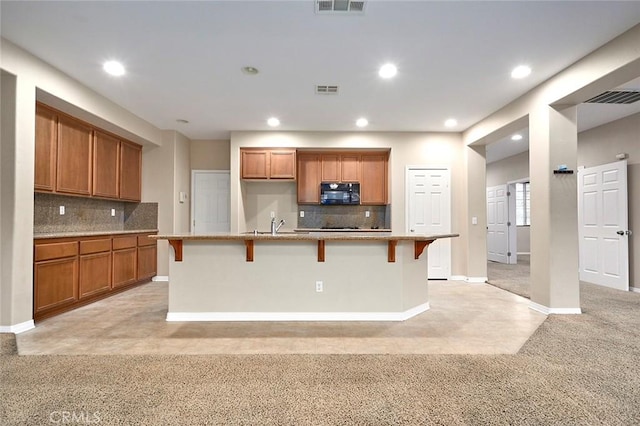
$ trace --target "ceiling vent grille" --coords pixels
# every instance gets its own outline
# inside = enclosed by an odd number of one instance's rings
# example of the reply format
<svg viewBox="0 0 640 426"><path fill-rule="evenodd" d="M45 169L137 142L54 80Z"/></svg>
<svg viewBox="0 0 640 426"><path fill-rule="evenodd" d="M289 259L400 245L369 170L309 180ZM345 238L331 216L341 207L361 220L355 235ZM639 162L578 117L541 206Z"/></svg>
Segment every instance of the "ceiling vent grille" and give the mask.
<svg viewBox="0 0 640 426"><path fill-rule="evenodd" d="M640 90L616 90L614 91L607 91L588 100L584 103L611 104L631 104L636 102L640 100Z"/></svg>
<svg viewBox="0 0 640 426"><path fill-rule="evenodd" d="M365 1L361 0L315 0L316 9L316 13L326 14L347 13L364 13Z"/></svg>
<svg viewBox="0 0 640 426"><path fill-rule="evenodd" d="M338 89L339 89L337 85L317 85L316 84L315 89L316 94L338 94Z"/></svg>

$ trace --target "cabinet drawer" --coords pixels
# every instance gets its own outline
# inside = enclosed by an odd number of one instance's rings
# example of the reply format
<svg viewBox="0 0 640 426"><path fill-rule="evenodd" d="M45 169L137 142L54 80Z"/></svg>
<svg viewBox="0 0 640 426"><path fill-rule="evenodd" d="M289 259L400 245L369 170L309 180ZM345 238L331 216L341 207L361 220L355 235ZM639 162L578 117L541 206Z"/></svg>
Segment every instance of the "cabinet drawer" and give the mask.
<svg viewBox="0 0 640 426"><path fill-rule="evenodd" d="M154 239L150 239L148 235L142 235L137 237L137 245L140 246L149 246L156 245L156 240Z"/></svg>
<svg viewBox="0 0 640 426"><path fill-rule="evenodd" d="M82 255L102 252L111 251L111 238L101 239L94 240L80 241L80 254Z"/></svg>
<svg viewBox="0 0 640 426"><path fill-rule="evenodd" d="M135 236L117 237L113 238L113 250L117 250L136 247L137 245L137 237L134 235Z"/></svg>
<svg viewBox="0 0 640 426"><path fill-rule="evenodd" d="M34 261L41 261L54 259L75 256L78 254L78 244L75 240L71 242L52 243L37 245L35 246Z"/></svg>

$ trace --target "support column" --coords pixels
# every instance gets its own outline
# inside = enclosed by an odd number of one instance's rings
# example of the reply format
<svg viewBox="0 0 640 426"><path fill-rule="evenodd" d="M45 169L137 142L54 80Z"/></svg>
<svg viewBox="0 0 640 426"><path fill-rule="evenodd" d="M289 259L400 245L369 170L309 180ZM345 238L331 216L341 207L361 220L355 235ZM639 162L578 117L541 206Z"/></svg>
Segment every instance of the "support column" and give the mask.
<svg viewBox="0 0 640 426"><path fill-rule="evenodd" d="M531 296L532 308L548 313L580 313L579 282L578 218L577 207L577 106L555 107L543 105L534 109L530 114L530 167L531 189ZM565 165L575 174L553 174L559 165Z"/></svg>
<svg viewBox="0 0 640 426"><path fill-rule="evenodd" d="M485 282L487 278L486 209L486 169L485 146L472 147L468 146L464 148L467 174L467 220L466 228L467 240L467 266L466 277L469 282Z"/></svg>
<svg viewBox="0 0 640 426"><path fill-rule="evenodd" d="M33 327L33 221L34 203L33 199L35 138L35 85L27 79L16 76L2 70L0 76L2 89L1 112L2 128L0 150L0 317L0 331L17 333Z"/></svg>

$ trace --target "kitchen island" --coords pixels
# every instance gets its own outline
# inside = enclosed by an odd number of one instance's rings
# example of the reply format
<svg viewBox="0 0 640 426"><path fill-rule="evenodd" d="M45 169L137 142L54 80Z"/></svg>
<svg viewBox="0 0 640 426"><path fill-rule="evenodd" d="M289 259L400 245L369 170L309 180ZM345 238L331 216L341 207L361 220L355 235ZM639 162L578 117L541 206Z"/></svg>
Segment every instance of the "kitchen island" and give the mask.
<svg viewBox="0 0 640 426"><path fill-rule="evenodd" d="M197 234L158 235L154 238L168 240L174 251L170 250L168 321L293 321L302 320L369 321L402 321L429 309L427 282L427 257L424 251L435 239L457 237L457 234L433 235L410 235L381 232L312 232L258 233Z"/></svg>

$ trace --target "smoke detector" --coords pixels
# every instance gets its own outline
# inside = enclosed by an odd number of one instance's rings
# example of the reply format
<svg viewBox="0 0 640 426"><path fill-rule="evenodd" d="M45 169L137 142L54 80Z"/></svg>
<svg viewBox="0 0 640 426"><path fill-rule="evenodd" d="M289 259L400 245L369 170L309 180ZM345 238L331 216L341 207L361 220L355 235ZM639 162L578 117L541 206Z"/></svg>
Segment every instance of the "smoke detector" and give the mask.
<svg viewBox="0 0 640 426"><path fill-rule="evenodd" d="M361 0L315 0L315 12L321 14L339 14L343 13L356 14L362 14L364 11L365 1Z"/></svg>

